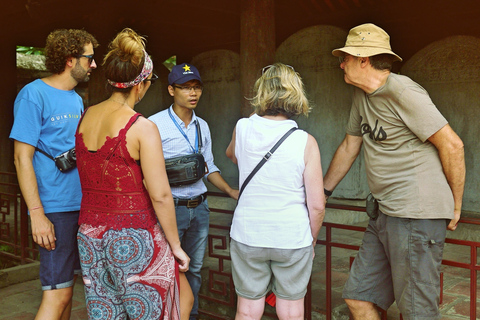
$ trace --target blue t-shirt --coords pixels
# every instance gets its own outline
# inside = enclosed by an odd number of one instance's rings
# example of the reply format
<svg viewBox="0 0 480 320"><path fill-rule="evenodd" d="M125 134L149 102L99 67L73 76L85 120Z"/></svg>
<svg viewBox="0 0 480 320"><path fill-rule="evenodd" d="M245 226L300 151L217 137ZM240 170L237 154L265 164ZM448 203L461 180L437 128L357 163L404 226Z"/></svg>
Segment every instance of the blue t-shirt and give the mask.
<svg viewBox="0 0 480 320"><path fill-rule="evenodd" d="M81 97L73 90L68 91L57 89L48 85L43 80L38 79L26 85L19 93L14 103L14 122L9 138L37 147L53 157L57 156L73 148L75 144L75 132L81 115L83 111L83 103ZM82 196L80 182L77 169L62 173L56 166L53 160L36 151L33 158L33 165L37 180L39 194L45 213L79 211Z"/></svg>

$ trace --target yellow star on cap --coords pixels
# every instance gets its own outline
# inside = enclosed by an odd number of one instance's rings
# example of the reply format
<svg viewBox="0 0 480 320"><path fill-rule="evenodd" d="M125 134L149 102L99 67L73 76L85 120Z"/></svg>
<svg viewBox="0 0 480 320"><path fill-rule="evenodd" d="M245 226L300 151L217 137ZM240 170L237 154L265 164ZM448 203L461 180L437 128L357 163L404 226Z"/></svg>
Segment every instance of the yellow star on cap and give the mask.
<svg viewBox="0 0 480 320"><path fill-rule="evenodd" d="M187 65L186 64L183 68L185 72L188 71L190 71L190 66Z"/></svg>

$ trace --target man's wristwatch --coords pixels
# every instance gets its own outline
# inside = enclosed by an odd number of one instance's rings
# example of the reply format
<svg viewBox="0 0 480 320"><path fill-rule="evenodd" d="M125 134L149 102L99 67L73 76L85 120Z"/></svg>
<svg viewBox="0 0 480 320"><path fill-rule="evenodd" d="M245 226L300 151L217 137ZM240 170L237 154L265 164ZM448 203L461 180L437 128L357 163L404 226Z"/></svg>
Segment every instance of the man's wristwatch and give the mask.
<svg viewBox="0 0 480 320"><path fill-rule="evenodd" d="M332 195L333 191L328 190L324 188L324 194L329 197Z"/></svg>

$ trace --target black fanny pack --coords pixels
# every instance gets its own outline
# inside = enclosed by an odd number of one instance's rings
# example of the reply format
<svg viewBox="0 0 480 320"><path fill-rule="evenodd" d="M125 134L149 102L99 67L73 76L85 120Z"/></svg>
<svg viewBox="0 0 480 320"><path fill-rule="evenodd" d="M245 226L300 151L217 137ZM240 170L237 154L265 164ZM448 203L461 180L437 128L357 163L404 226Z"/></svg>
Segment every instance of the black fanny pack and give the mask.
<svg viewBox="0 0 480 320"><path fill-rule="evenodd" d="M193 152L192 154L185 155L167 159L165 161L166 170L170 186L180 186L192 184L198 181L209 171L205 161L204 157L201 153L202 145L203 145L201 131L199 121L195 119L196 133L196 139L198 143L195 148L192 147L187 137L172 115L169 108L168 110L169 114L173 122L177 127L179 131L183 135L187 142L192 148Z"/></svg>
<svg viewBox="0 0 480 320"><path fill-rule="evenodd" d="M199 153L195 153L187 155L176 157L169 159L165 160L166 169L170 186L179 186L192 184L196 182L202 178L208 171L203 155Z"/></svg>

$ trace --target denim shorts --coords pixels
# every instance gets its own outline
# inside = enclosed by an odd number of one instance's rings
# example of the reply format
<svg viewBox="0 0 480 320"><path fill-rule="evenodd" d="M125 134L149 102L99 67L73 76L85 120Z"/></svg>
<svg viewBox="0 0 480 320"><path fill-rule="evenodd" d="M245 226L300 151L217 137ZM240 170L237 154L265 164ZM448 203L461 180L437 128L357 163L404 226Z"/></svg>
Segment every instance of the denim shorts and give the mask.
<svg viewBox="0 0 480 320"><path fill-rule="evenodd" d="M286 300L299 300L305 296L313 264L313 246L296 249L283 249L256 247L252 247L238 242L232 239L230 245L230 252L232 263L232 275L237 295L244 298L252 300L257 300L265 296L271 289L278 298Z"/></svg>
<svg viewBox="0 0 480 320"><path fill-rule="evenodd" d="M371 219L364 235L363 242L351 268L349 277L344 287L343 298L371 302L386 311L395 300L404 320L417 319L440 319L439 305L440 289L440 271L446 234L447 220L443 219L415 219L401 218L388 216L380 212L376 220Z"/></svg>
<svg viewBox="0 0 480 320"><path fill-rule="evenodd" d="M51 221L54 226L56 240L55 245L55 250L49 251L39 246L40 258L40 278L42 286L42 290L50 290L66 288L74 285L74 274L81 274L81 270L77 242L77 238L79 211L72 211L70 212L50 213L46 214L47 218Z"/></svg>

